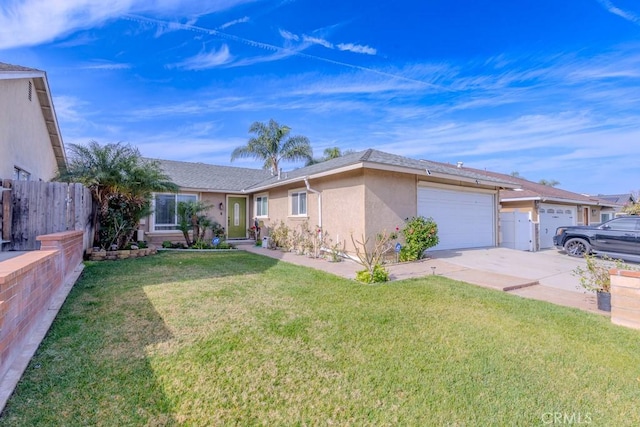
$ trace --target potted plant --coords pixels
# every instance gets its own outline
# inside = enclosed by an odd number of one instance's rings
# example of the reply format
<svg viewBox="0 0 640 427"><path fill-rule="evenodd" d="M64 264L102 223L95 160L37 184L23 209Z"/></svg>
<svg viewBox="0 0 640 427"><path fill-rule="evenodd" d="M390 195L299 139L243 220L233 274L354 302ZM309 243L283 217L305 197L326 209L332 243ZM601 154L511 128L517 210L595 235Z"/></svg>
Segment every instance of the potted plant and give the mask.
<svg viewBox="0 0 640 427"><path fill-rule="evenodd" d="M592 292L596 292L597 302L597 309L604 311L611 311L611 282L609 270L613 267L610 263L615 263L616 268L625 269L625 264L620 260L615 260L606 256L602 257L602 262L598 262L598 259L594 255L586 254L584 256L586 264L585 268L580 266L575 268L572 273L580 278L580 286L587 291Z"/></svg>

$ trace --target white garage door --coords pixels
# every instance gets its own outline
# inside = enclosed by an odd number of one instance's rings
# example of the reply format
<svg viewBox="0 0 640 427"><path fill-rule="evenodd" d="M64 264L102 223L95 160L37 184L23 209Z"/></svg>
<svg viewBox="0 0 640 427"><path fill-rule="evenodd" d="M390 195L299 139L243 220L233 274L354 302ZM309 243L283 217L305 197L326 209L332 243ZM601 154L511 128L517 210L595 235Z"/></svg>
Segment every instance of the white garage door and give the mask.
<svg viewBox="0 0 640 427"><path fill-rule="evenodd" d="M432 217L438 226L439 244L433 249L457 249L478 247L495 246L495 222L496 208L494 202L494 194L429 187L418 187L418 216Z"/></svg>
<svg viewBox="0 0 640 427"><path fill-rule="evenodd" d="M553 237L557 228L561 226L576 225L576 217L577 219L576 207L559 205L546 204L540 204L539 213L540 235L540 249L553 248Z"/></svg>

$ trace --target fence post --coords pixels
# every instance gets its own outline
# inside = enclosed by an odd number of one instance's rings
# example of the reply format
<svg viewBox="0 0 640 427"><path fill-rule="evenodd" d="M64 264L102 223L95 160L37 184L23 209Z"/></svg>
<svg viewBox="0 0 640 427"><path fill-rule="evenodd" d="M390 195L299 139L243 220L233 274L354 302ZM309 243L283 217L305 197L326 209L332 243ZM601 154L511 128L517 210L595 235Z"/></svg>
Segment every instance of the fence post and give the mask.
<svg viewBox="0 0 640 427"><path fill-rule="evenodd" d="M12 210L11 195L12 181L8 179L0 180L1 184L0 189L0 239L1 243L9 243L11 239Z"/></svg>

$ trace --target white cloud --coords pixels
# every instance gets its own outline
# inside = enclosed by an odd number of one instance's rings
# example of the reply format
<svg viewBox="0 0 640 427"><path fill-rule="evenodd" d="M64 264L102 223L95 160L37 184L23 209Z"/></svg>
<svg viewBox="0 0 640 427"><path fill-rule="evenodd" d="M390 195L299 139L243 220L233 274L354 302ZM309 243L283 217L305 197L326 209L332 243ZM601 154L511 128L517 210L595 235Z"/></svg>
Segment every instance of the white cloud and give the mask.
<svg viewBox="0 0 640 427"><path fill-rule="evenodd" d="M225 29L234 25L238 25L237 24L249 22L249 17L245 16L245 17L238 19L230 21L220 26L219 29Z"/></svg>
<svg viewBox="0 0 640 427"><path fill-rule="evenodd" d="M87 114L87 103L72 96L54 96L53 101L56 115L59 121L78 123L83 122Z"/></svg>
<svg viewBox="0 0 640 427"><path fill-rule="evenodd" d="M112 0L107 8L103 2L95 0L78 0L58 1L40 0L10 1L0 11L0 49L32 45L50 41L78 30L92 27L114 17L127 12L132 6L133 0Z"/></svg>
<svg viewBox="0 0 640 427"><path fill-rule="evenodd" d="M83 69L104 70L126 70L132 68L131 64L123 63L116 63L109 61L96 61L93 63L89 64L79 67Z"/></svg>
<svg viewBox="0 0 640 427"><path fill-rule="evenodd" d="M324 39L305 35L302 36L303 41L308 43L320 45L327 48L332 49L334 48L333 44L330 42Z"/></svg>
<svg viewBox="0 0 640 427"><path fill-rule="evenodd" d="M281 29L279 29L279 32L282 37L286 40L295 41L299 41L299 36L288 31Z"/></svg>
<svg viewBox="0 0 640 427"><path fill-rule="evenodd" d="M609 0L597 0L603 7L611 13L616 15L626 20L634 23L640 25L640 17L632 12L626 11L617 7Z"/></svg>
<svg viewBox="0 0 640 427"><path fill-rule="evenodd" d="M255 0L210 0L194 2L187 0L111 0L106 6L103 0L3 0L4 4L0 8L0 49L6 49L50 42L80 30L96 27L112 19L116 19L131 13L153 12L162 15L192 17L227 9L240 4L250 2ZM162 31L173 30L168 24Z"/></svg>
<svg viewBox="0 0 640 427"><path fill-rule="evenodd" d="M209 52L202 52L197 55L179 63L177 63L171 66L176 68L190 70L203 70L218 67L226 64L232 61L233 57L230 53L228 45L224 44L218 51L213 50Z"/></svg>
<svg viewBox="0 0 640 427"><path fill-rule="evenodd" d="M368 46L358 45L350 43L341 43L337 45L339 50L346 51L350 51L355 53L359 53L371 55L376 55L377 50Z"/></svg>

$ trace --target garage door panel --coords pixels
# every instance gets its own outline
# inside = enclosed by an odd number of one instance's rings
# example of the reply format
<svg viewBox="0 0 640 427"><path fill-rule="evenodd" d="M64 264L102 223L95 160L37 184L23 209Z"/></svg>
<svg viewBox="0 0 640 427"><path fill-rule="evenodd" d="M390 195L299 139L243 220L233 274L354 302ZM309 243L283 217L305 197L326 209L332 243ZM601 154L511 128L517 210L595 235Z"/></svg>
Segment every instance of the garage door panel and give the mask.
<svg viewBox="0 0 640 427"><path fill-rule="evenodd" d="M493 194L451 190L437 188L421 187L418 191L418 215L426 217L432 217L438 226L438 234L440 242L434 249L450 249L495 246L495 210Z"/></svg>
<svg viewBox="0 0 640 427"><path fill-rule="evenodd" d="M565 226L576 225L577 208L569 205L559 205L547 204L541 203L539 211L540 249L553 248L553 236L558 227Z"/></svg>

